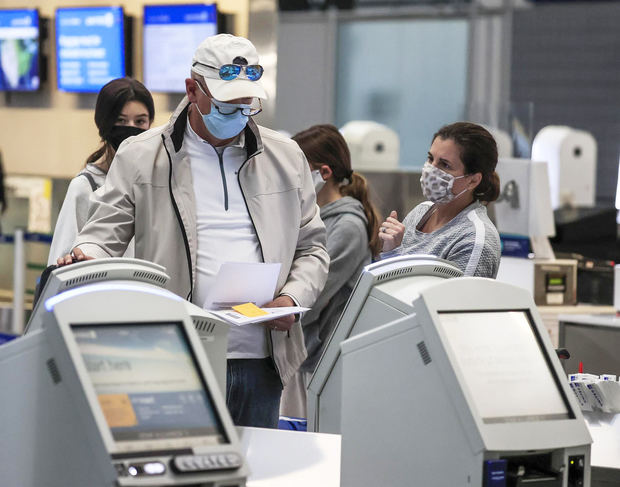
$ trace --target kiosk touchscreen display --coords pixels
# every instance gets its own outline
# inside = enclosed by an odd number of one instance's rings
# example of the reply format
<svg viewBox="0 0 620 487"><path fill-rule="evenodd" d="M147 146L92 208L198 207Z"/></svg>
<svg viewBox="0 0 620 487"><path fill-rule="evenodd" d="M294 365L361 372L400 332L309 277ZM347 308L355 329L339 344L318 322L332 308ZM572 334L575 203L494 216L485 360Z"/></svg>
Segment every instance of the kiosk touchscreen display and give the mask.
<svg viewBox="0 0 620 487"><path fill-rule="evenodd" d="M492 311L488 312L439 312L440 324L445 336L453 365L460 370L464 388L468 389L475 408L485 424L568 419L573 417L563 392L560 388L556 375L550 368L547 357L531 324L529 314L524 311Z"/></svg>
<svg viewBox="0 0 620 487"><path fill-rule="evenodd" d="M177 323L147 323L149 324L73 325L72 330L107 423L116 442L134 442L202 437L201 443L216 444L228 442L222 425L209 393L203 381L182 327Z"/></svg>

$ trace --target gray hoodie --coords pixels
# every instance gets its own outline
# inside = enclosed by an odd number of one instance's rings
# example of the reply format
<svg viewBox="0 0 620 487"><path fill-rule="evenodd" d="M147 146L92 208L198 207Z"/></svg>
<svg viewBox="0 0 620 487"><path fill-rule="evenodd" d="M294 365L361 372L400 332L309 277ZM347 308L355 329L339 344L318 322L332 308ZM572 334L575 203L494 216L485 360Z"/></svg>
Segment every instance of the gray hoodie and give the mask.
<svg viewBox="0 0 620 487"><path fill-rule="evenodd" d="M340 316L363 267L371 262L371 253L368 242L367 222L362 203L352 197L347 196L325 205L319 211L327 232L327 250L330 260L327 282L313 307L301 319L308 356L300 368L302 372L313 372L322 352L323 346L333 330Z"/></svg>

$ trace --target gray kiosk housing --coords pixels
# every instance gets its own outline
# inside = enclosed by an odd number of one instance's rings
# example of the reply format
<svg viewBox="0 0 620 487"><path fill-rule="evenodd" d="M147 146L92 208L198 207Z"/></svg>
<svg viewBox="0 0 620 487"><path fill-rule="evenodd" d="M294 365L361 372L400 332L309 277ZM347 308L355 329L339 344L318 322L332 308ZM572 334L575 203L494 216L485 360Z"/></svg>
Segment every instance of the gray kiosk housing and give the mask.
<svg viewBox="0 0 620 487"><path fill-rule="evenodd" d="M428 487L463 486L544 486L569 487L590 485L590 436L582 415L531 295L522 288L484 278L463 277L442 282L421 291L414 303L415 313L378 328L351 338L342 343L342 432L341 483L342 487L416 485Z"/></svg>
<svg viewBox="0 0 620 487"><path fill-rule="evenodd" d="M227 409L224 397L183 300L165 289L142 282L110 281L87 284L41 301L38 306L37 329L30 328L27 334L0 347L0 388L3 392L0 419L4 447L0 452L0 477L2 485L26 487L109 486L168 486L175 485L243 487L248 473L237 434Z"/></svg>
<svg viewBox="0 0 620 487"><path fill-rule="evenodd" d="M448 278L463 276L462 272L452 264L444 260L428 255L411 255L388 259L366 266L362 272L339 320L325 347L316 369L308 385L307 400L308 431L328 433L340 433L341 391L342 364L340 358L340 345L343 340L410 314L414 311L413 301L422 289Z"/></svg>
<svg viewBox="0 0 620 487"><path fill-rule="evenodd" d="M44 305L45 301L59 293L88 284L110 281L121 282L136 282L157 288L165 288L169 280L168 276L164 267L145 260L129 258L107 258L84 261L55 269L50 275L34 308L25 330L26 334L40 329L45 315ZM206 353L222 390L226 388L226 357L229 325L225 322L202 308L184 300L184 305L198 333Z"/></svg>

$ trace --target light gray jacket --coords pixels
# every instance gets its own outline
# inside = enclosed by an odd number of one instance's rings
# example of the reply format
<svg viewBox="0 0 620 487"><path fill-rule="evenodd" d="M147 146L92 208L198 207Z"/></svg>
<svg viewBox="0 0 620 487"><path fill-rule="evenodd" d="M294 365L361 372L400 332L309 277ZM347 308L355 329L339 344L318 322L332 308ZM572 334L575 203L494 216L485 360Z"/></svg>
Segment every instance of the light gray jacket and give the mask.
<svg viewBox="0 0 620 487"><path fill-rule="evenodd" d="M167 124L126 140L120 146L104 184L91 199L88 222L78 236L75 244L88 255L95 257L120 256L135 233L135 256L164 266L171 278L167 288L190 301L195 282L197 238L195 201L190 161L183 144L189 104L185 97ZM251 119L244 132L247 159L238 172L238 181L259 241L264 262L282 264L275 295L287 294L296 299L300 306L312 307L326 280L329 260L326 250L326 233L316 204L313 183L305 157L295 142L274 131L257 126ZM293 375L306 356L301 325L295 322L289 333L270 331L270 351L283 383Z"/></svg>

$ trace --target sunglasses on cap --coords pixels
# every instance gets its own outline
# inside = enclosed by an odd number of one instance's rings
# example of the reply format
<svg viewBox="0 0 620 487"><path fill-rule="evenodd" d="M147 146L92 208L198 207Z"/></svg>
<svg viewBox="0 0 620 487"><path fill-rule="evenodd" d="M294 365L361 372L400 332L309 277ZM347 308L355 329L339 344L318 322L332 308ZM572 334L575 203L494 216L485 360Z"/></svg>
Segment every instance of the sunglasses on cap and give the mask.
<svg viewBox="0 0 620 487"><path fill-rule="evenodd" d="M243 79L247 79L251 81L257 81L262 77L264 70L261 65L249 65L227 64L223 65L219 68L197 62L196 61L193 65L199 64L208 68L218 71L220 79L227 81L233 80L239 77ZM243 71L244 75L240 76Z"/></svg>

